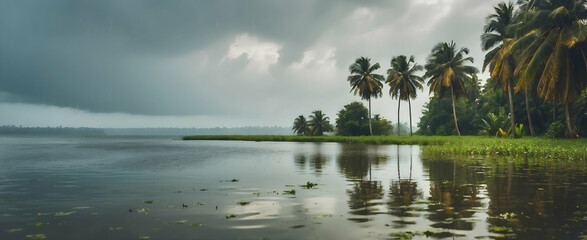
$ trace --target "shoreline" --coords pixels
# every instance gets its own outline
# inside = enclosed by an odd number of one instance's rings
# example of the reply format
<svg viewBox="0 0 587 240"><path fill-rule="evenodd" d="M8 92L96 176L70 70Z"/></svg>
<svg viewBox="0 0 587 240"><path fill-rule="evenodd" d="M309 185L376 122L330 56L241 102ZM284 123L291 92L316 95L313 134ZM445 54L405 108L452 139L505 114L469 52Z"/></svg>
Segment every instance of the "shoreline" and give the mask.
<svg viewBox="0 0 587 240"><path fill-rule="evenodd" d="M193 136L184 136L181 140L211 140L234 141L247 141L298 142L330 142L364 144L389 145L418 145L423 146L422 150L427 154L450 155L495 156L522 156L555 159L587 160L587 139L582 138L578 139L555 139L540 137L527 137L516 139L479 136L374 136L310 136L278 135L197 135Z"/></svg>

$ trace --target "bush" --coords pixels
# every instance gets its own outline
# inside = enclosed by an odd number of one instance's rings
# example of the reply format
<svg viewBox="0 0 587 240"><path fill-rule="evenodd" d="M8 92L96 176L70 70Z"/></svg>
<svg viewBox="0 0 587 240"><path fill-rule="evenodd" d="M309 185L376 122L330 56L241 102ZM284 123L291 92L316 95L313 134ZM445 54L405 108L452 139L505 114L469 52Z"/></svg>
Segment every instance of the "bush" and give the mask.
<svg viewBox="0 0 587 240"><path fill-rule="evenodd" d="M563 138L565 135L565 125L560 121L556 121L552 123L551 123L545 133L545 136L552 138Z"/></svg>

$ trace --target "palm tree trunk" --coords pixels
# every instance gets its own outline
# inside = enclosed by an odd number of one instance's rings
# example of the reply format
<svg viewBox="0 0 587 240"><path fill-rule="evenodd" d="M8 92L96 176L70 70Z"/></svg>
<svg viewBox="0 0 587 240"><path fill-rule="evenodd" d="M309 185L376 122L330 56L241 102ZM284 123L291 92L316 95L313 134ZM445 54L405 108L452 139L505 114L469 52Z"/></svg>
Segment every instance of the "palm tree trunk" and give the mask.
<svg viewBox="0 0 587 240"><path fill-rule="evenodd" d="M400 135L400 105L401 101L398 97L398 120L397 127L398 125L398 129L397 131L399 137Z"/></svg>
<svg viewBox="0 0 587 240"><path fill-rule="evenodd" d="M557 103L553 100L553 121L551 122L555 122L556 120L556 107Z"/></svg>
<svg viewBox="0 0 587 240"><path fill-rule="evenodd" d="M566 129L565 134L567 138L577 138L578 136L577 131L576 133L575 129L571 116L570 112L572 107L571 102L564 102L565 116Z"/></svg>
<svg viewBox="0 0 587 240"><path fill-rule="evenodd" d="M452 106L453 114L455 125L456 131L458 136L461 136L458 125L457 117L456 114L455 105L454 92L452 84L451 86L451 92Z"/></svg>
<svg viewBox="0 0 587 240"><path fill-rule="evenodd" d="M371 119L371 102L370 98L368 99L369 103L369 125L370 135L373 136L372 130Z"/></svg>
<svg viewBox="0 0 587 240"><path fill-rule="evenodd" d="M530 112L529 99L529 90L527 86L525 89L525 94L526 108L528 119L530 132L532 137L535 137L536 135L534 130L531 116Z"/></svg>
<svg viewBox="0 0 587 240"><path fill-rule="evenodd" d="M410 136L412 136L412 123L411 108L411 103L410 98L408 98L409 110L410 126Z"/></svg>
<svg viewBox="0 0 587 240"><path fill-rule="evenodd" d="M511 128L511 130L510 131L513 137L517 137L515 135L515 117L513 104L512 87L512 82L508 83L508 93L510 109Z"/></svg>

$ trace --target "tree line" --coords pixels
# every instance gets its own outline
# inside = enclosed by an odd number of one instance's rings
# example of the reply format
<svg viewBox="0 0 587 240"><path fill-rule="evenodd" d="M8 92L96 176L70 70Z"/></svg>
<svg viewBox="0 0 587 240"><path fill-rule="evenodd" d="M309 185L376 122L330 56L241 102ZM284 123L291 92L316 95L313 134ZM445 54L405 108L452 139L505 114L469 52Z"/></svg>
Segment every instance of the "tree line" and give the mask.
<svg viewBox="0 0 587 240"><path fill-rule="evenodd" d="M563 135L569 138L575 138L583 134L587 116L585 112L587 76L587 0L518 0L517 4L501 2L494 8L495 12L487 17L481 38L482 50L486 51L482 71L488 70L490 76L481 92L477 75L478 69L472 65L474 59L468 56L469 48L458 48L454 42L441 42L433 47L424 66L417 64L413 56L398 55L392 58L386 77L375 72L380 68L379 62L372 65L368 57L359 57L349 67L350 74L347 79L353 93L368 101L368 120L369 134L374 136L371 118L371 98L381 98L384 83L389 86L389 94L394 99L398 99L398 135L399 131L401 101L407 101L410 115L410 134L412 136L411 101L423 87L424 81L429 87L429 94L435 93L426 105L420 120L418 133L426 135L461 135L461 129L465 130L465 134L479 134L521 137L527 126L532 136L542 133L555 136ZM548 107L554 116L549 120L544 113ZM507 93L508 110L501 101ZM450 102L452 120L446 107ZM459 125L459 115L464 117L463 124ZM524 106L525 114L521 113L520 106ZM520 90L524 93L521 102ZM454 125L451 130L447 123ZM538 125L534 120L538 116ZM426 71L420 76L419 71Z"/></svg>

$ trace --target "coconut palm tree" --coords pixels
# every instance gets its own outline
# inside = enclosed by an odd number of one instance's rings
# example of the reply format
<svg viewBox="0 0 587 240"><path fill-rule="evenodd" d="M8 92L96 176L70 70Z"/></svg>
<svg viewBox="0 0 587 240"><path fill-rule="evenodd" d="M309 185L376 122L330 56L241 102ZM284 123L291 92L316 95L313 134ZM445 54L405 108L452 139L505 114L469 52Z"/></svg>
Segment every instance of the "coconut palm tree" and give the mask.
<svg viewBox="0 0 587 240"><path fill-rule="evenodd" d="M329 123L329 117L323 114L320 110L312 111L313 115L310 115L310 120L309 124L311 131L311 135L316 136L323 136L324 131L325 132L330 132L334 130L333 126Z"/></svg>
<svg viewBox="0 0 587 240"><path fill-rule="evenodd" d="M300 136L304 135L306 136L310 134L310 129L308 123L306 119L303 115L299 115L294 121L294 124L292 128L293 132Z"/></svg>
<svg viewBox="0 0 587 240"><path fill-rule="evenodd" d="M434 92L443 96L446 91L450 91L452 103L453 114L456 133L460 136L460 131L458 126L458 122L455 109L455 99L467 94L464 81L472 81L471 75L478 72L477 68L465 64L467 61L473 63L473 58L463 56L469 53L468 48L462 48L457 51L455 42L451 41L450 43L439 43L432 49L432 53L428 58L425 66L426 72L423 77L426 78L430 78L427 83L430 88L430 93Z"/></svg>
<svg viewBox="0 0 587 240"><path fill-rule="evenodd" d="M566 127L565 136L570 137L578 137L577 132L571 117L572 104L578 97L587 84L587 24L587 5L585 0L532 0L521 2L524 11L518 32L520 36L512 45L512 51L521 51L520 60L514 72L519 78L516 90L529 86L536 81L538 94L544 97L546 101L551 100L564 103L565 112L565 123Z"/></svg>
<svg viewBox="0 0 587 240"><path fill-rule="evenodd" d="M410 99L415 99L417 95L417 89L423 89L422 83L425 82L421 76L415 75L416 72L423 70L422 66L415 63L414 56L410 56L409 61L405 55L400 55L391 59L391 68L387 70L387 77L386 82L390 87L389 93L392 98L398 99L398 137L400 134L400 103L407 100L409 105L410 127L410 136L412 136L412 128L411 105ZM414 65L410 66L411 62Z"/></svg>
<svg viewBox="0 0 587 240"><path fill-rule="evenodd" d="M513 2L508 3L502 2L495 7L495 13L488 16L486 20L487 22L484 28L484 32L481 36L482 48L485 51L491 50L485 56L482 69L484 72L488 64L492 80L497 81L497 83L504 86L504 91L507 91L509 99L510 111L511 129L515 129L515 118L512 92L514 81L514 71L516 63L513 53L509 50L513 40L514 34L511 27L517 18ZM533 136L535 135L531 123L530 125L531 131ZM528 111L529 121L531 122L531 119Z"/></svg>
<svg viewBox="0 0 587 240"><path fill-rule="evenodd" d="M348 76L347 80L350 82L351 88L351 92L355 91L354 92L355 96L358 93L363 100L368 100L369 104L369 125L370 135L373 135L371 120L371 97L376 98L382 96L382 90L384 78L382 75L372 73L376 70L380 68L379 62L373 65L370 64L370 58L361 57L356 59L354 63L349 66L349 70L352 75Z"/></svg>

